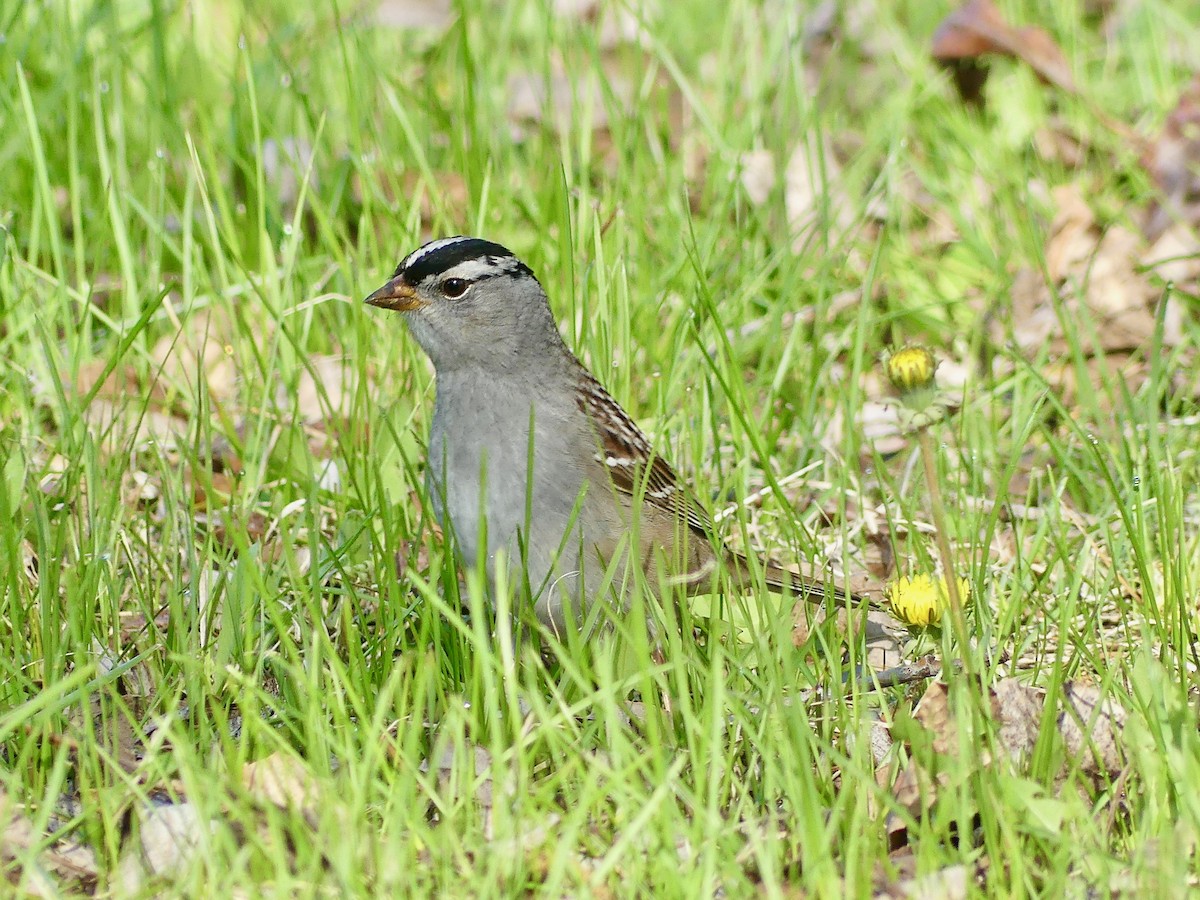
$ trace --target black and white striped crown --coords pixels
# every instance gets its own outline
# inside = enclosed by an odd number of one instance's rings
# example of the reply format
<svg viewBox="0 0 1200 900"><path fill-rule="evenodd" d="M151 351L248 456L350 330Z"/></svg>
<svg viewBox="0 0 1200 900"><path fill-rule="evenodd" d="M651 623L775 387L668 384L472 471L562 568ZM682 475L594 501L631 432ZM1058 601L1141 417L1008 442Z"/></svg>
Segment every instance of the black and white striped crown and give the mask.
<svg viewBox="0 0 1200 900"><path fill-rule="evenodd" d="M415 286L453 271L454 276L470 281L499 276L521 274L534 277L532 271L509 250L502 245L479 238L459 235L435 240L425 244L407 256L397 267L395 275L404 277L409 284Z"/></svg>

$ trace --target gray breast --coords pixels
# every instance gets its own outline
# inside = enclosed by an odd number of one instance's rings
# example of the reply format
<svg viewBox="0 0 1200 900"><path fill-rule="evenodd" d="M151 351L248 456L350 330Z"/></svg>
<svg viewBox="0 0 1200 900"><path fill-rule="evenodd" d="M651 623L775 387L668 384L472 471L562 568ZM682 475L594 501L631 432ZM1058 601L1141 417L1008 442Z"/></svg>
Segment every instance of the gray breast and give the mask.
<svg viewBox="0 0 1200 900"><path fill-rule="evenodd" d="M576 406L556 406L548 399L531 393L529 383L474 378L469 381L452 376L439 378L430 443L429 480L443 524L453 531L463 563L474 566L481 551L486 552L486 564L494 586L496 557L501 550L510 562L509 578L527 579L535 594L580 569L581 520L575 508L587 475L580 461L591 459L590 437L586 421ZM537 433L536 449L531 458L529 437L531 421ZM486 547L482 545L480 530L481 511L486 522Z"/></svg>

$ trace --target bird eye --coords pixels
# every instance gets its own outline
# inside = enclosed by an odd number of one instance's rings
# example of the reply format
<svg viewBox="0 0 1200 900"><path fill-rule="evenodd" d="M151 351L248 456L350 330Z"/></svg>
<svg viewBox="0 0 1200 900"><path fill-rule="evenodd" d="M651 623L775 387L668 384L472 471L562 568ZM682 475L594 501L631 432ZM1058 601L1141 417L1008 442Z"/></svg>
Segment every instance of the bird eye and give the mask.
<svg viewBox="0 0 1200 900"><path fill-rule="evenodd" d="M459 299L466 293L469 287L469 282L464 279L458 278L449 278L444 281L441 286L442 293L449 299Z"/></svg>

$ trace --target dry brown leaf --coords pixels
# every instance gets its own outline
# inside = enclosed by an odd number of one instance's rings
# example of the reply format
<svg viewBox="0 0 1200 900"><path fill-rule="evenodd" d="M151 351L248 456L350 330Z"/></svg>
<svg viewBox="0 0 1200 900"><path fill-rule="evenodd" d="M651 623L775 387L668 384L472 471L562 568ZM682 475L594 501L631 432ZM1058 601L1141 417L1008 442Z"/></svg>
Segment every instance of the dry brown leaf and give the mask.
<svg viewBox="0 0 1200 900"><path fill-rule="evenodd" d="M1157 307L1164 295L1163 281L1170 281L1193 292L1200 277L1200 241L1186 228L1170 229L1150 248L1138 234L1116 223L1104 229L1097 221L1078 183L1055 188L1053 196L1057 209L1046 244L1044 273L1029 267L1016 273L1011 290L1011 335L1018 348L1030 356L1048 348L1052 359L1065 360L1045 373L1050 381L1070 393L1076 373L1068 357L1071 345L1065 334L1062 316L1078 321L1077 336L1086 348L1104 351L1104 365L1137 384L1142 365L1133 355L1155 337ZM1170 296L1165 314L1163 345L1174 348L1183 340L1186 306ZM994 341L1005 342L1005 326L998 320L992 322Z"/></svg>
<svg viewBox="0 0 1200 900"><path fill-rule="evenodd" d="M968 896L972 876L972 872L963 864L948 867L923 875L899 882L896 886L898 896L908 898L919 898L919 900L959 900Z"/></svg>
<svg viewBox="0 0 1200 900"><path fill-rule="evenodd" d="M137 834L123 849L115 880L121 894L127 896L140 894L150 879L175 877L184 873L207 832L214 831L216 823L204 819L196 806L187 802L173 803L147 803L136 811Z"/></svg>
<svg viewBox="0 0 1200 900"><path fill-rule="evenodd" d="M944 772L933 777L914 759L910 759L897 776L891 787L893 796L899 806L918 820L928 813L936 801L939 787L946 783L947 777ZM908 844L907 824L902 816L894 812L889 812L885 820L885 828L888 838L889 851L893 851Z"/></svg>
<svg viewBox="0 0 1200 900"><path fill-rule="evenodd" d="M155 363L155 389L164 400L172 398L178 392L183 392L185 401L197 395L201 386L211 401L219 404L232 401L235 397L238 374L232 354L232 345L222 324L206 311L181 320L179 331L161 338L153 347L150 354Z"/></svg>
<svg viewBox="0 0 1200 900"><path fill-rule="evenodd" d="M898 663L901 657L900 637L905 631L895 619L882 610L870 609L864 622L858 613L850 614L843 608L838 608L833 612L834 624L833 633L839 635L846 644L855 644L861 638L865 639L867 654L861 661L871 670L881 670ZM805 576L819 580L829 577L834 583L845 586L851 591L871 603L880 604L882 596L882 588L879 581L864 573L851 574L818 568L808 564L786 567ZM808 642L812 630L829 619L829 611L803 599L795 602L792 609L792 641L794 646L801 647Z"/></svg>
<svg viewBox="0 0 1200 900"><path fill-rule="evenodd" d="M901 422L901 405L895 401L868 400L861 404L855 416L856 420L855 426L865 443L875 451L886 457L903 451L909 445L909 438L905 435Z"/></svg>
<svg viewBox="0 0 1200 900"><path fill-rule="evenodd" d="M213 473L202 478L191 478L192 498L192 509L197 512L217 511L223 509L229 502L235 491L237 482L232 476L225 473Z"/></svg>
<svg viewBox="0 0 1200 900"><path fill-rule="evenodd" d="M980 57L990 54L1003 55L1023 61L1044 81L1074 94L1076 88L1071 71L1064 54L1047 32L1035 27L1016 28L1008 24L991 0L970 0L966 4L945 18L933 35L931 51L934 59L955 68L961 96L969 102L978 102L986 72L976 66Z"/></svg>
<svg viewBox="0 0 1200 900"><path fill-rule="evenodd" d="M110 453L122 450L131 439L135 449L153 446L168 450L181 448L188 444L191 425L187 419L154 409L141 409L141 403L136 401L119 402L98 399L93 401L85 412L84 419L93 435L100 440L101 446Z"/></svg>
<svg viewBox="0 0 1200 900"><path fill-rule="evenodd" d="M1115 777L1124 767L1124 755L1119 738L1128 718L1126 711L1112 700L1106 699L1095 685L1074 681L1064 685L1065 710L1059 715L1057 724L1069 754L1080 760L1082 770L1088 775Z"/></svg>
<svg viewBox="0 0 1200 900"><path fill-rule="evenodd" d="M292 217L306 179L308 190L315 190L319 184L319 167L313 166L314 150L310 141L301 137L291 137L275 138L271 137L263 141L261 160L265 185L273 195L274 199L287 218Z"/></svg>
<svg viewBox="0 0 1200 900"><path fill-rule="evenodd" d="M75 719L76 725L86 731L93 731L101 747L118 768L127 773L134 773L140 768L145 751L141 729L134 724L124 710L106 710L98 695L92 695L85 712L91 719L91 726L82 725L80 718L85 714L81 710ZM104 668L103 661L100 668Z"/></svg>
<svg viewBox="0 0 1200 900"><path fill-rule="evenodd" d="M1082 771L1094 777L1115 777L1122 770L1123 758L1119 735L1126 722L1126 713L1120 706L1103 699L1096 688L1069 681L1064 687L1063 711L1058 714L1057 727L1071 758L1080 758ZM1012 679L1001 679L989 692L990 711L998 726L996 739L1012 764L1027 761L1039 737L1044 708L1044 692ZM915 752L890 787L896 803L913 817L922 818L936 802L939 787L946 785L949 771L936 763L929 772L921 755ZM958 727L948 701L948 687L939 681L930 684L911 716L931 736L930 748L939 756L953 757L959 753ZM890 812L885 823L890 850L907 845L907 827L901 816ZM992 765L993 757L985 750L973 746L968 752L968 762L984 767ZM877 780L885 773L877 772Z"/></svg>
<svg viewBox="0 0 1200 900"><path fill-rule="evenodd" d="M462 786L458 780L463 774L459 771L462 767L461 758L464 750L471 754L471 766L465 777L472 780L474 800L484 809L490 809L493 803L492 756L486 748L472 744L465 747L453 743L443 748L435 765L431 766L428 761L422 763L420 767L422 771L428 771L431 767L436 773L439 790L451 798L463 796Z"/></svg>
<svg viewBox="0 0 1200 900"><path fill-rule="evenodd" d="M1191 294L1200 293L1200 242L1196 229L1182 222L1171 226L1161 233L1151 246L1142 251L1139 262L1165 284L1171 284ZM1164 324L1164 342L1169 346L1177 346L1184 340L1183 330L1184 308L1177 293L1173 292L1168 300Z"/></svg>
<svg viewBox="0 0 1200 900"><path fill-rule="evenodd" d="M381 26L405 30L412 29L427 29L444 30L452 23L455 17L451 0L381 0L376 7L375 22Z"/></svg>
<svg viewBox="0 0 1200 900"><path fill-rule="evenodd" d="M793 240L793 252L801 252L809 240L814 229L829 231L835 236L845 234L854 224L853 207L842 186L841 169L826 137L801 140L791 155L784 175L785 206L788 228Z"/></svg>
<svg viewBox="0 0 1200 900"><path fill-rule="evenodd" d="M115 401L124 399L131 396L138 397L148 394L152 399L162 402L166 398L158 384L151 385L149 391L145 390L133 365L115 365L110 373L104 374L109 362L103 359L94 359L79 366L75 382L76 393L83 395L93 391L95 399Z"/></svg>
<svg viewBox="0 0 1200 900"><path fill-rule="evenodd" d="M1042 159L1059 163L1066 169L1079 169L1085 166L1088 149L1080 135L1062 115L1051 115L1044 126L1037 128L1033 135L1033 142L1038 154Z"/></svg>
<svg viewBox="0 0 1200 900"><path fill-rule="evenodd" d="M27 539L23 539L21 543L21 565L20 570L24 575L27 587L31 590L36 590L40 580L39 569L40 564L35 546Z"/></svg>
<svg viewBox="0 0 1200 900"><path fill-rule="evenodd" d="M242 783L249 794L280 808L299 812L311 826L317 822L320 791L315 779L301 760L280 751L260 760L245 765L242 770Z"/></svg>
<svg viewBox="0 0 1200 900"><path fill-rule="evenodd" d="M1063 691L1063 709L1057 717L1057 726L1071 757L1084 756L1084 772L1116 776L1124 764L1119 735L1127 722L1127 712L1117 704L1103 697L1098 688L1089 684L1074 681L1065 683ZM999 726L998 737L1001 746L1014 761L1024 758L1032 751L1040 734L1045 698L1044 691L1009 678L997 681L989 692L992 713ZM957 730L948 702L948 691L944 684L935 681L929 687L914 711L912 717L932 735L934 752L952 755L957 752ZM982 765L990 763L986 753L979 757Z"/></svg>
<svg viewBox="0 0 1200 900"><path fill-rule="evenodd" d="M189 417L194 398L203 390L211 402L218 404L234 400L238 375L228 347L208 312L183 321L178 332L162 337L151 350L152 368L146 380L141 379L133 365L119 364L105 375L106 360L94 360L80 367L75 386L79 395L94 391L94 398L85 413L84 418L93 434L104 439L103 444L108 452L119 450L131 440L136 448L153 444L171 450L187 445L194 426Z"/></svg>
<svg viewBox="0 0 1200 900"><path fill-rule="evenodd" d="M1092 255L1097 242L1096 219L1078 184L1069 184L1055 188L1053 192L1055 214L1051 224L1045 250L1045 262L1048 276L1057 283Z"/></svg>
<svg viewBox="0 0 1200 900"><path fill-rule="evenodd" d="M325 423L330 417L344 419L351 412L359 371L343 357L325 355L321 356L310 356L299 376L294 406L304 424L317 425ZM290 399L282 394L277 401L283 410L293 408Z"/></svg>
<svg viewBox="0 0 1200 900"><path fill-rule="evenodd" d="M1168 116L1162 134L1148 148L1142 159L1143 164L1159 188L1162 196L1149 207L1144 228L1145 235L1153 242L1173 223L1188 225L1194 228L1200 226L1200 74L1196 74L1182 94L1176 106Z"/></svg>
<svg viewBox="0 0 1200 900"><path fill-rule="evenodd" d="M0 864L8 881L22 888L22 896L59 897L65 891L81 890L90 893L95 887L99 875L95 854L90 848L69 839L52 840L35 829L32 822L15 802L0 787ZM30 862L31 854L37 865L22 867L22 862Z"/></svg>
<svg viewBox="0 0 1200 900"><path fill-rule="evenodd" d="M873 760L877 767L882 767L891 757L893 742L890 731L885 723L876 719L871 724L868 734L868 740Z"/></svg>
<svg viewBox="0 0 1200 900"><path fill-rule="evenodd" d="M880 528L875 530L867 529L866 533L867 545L864 551L863 556L867 571L871 576L881 583L892 577L896 569L895 550L891 535L890 523L884 522Z"/></svg>
<svg viewBox="0 0 1200 900"><path fill-rule="evenodd" d="M1013 760L1026 758L1033 748L1039 736L1044 699L1043 693L1010 677L994 683L991 694L992 715L999 722L998 741Z"/></svg>
<svg viewBox="0 0 1200 900"><path fill-rule="evenodd" d="M1083 297L1087 310L1096 318L1103 350L1111 351L1139 348L1154 332L1154 307L1162 294L1162 286L1144 270L1174 278L1193 279L1200 268L1188 255L1200 249L1193 237L1190 244L1184 234L1173 232L1163 238L1163 244L1147 248L1139 235L1117 224L1102 230L1077 184L1055 189L1053 196L1058 207L1046 248L1046 266L1049 277L1070 304L1075 296ZM1033 301L1049 305L1049 297L1035 297Z"/></svg>
<svg viewBox="0 0 1200 900"><path fill-rule="evenodd" d="M429 226L439 215L444 215L451 221L465 221L470 204L470 191L465 179L459 172L447 170L433 172L432 183L426 180L421 171L411 170L404 173L400 180L401 192L407 204L415 203L419 205L421 222ZM358 200L361 204L361 183L356 174L354 185ZM379 183L386 186L388 182L387 176L379 178Z"/></svg>
<svg viewBox="0 0 1200 900"><path fill-rule="evenodd" d="M166 414L181 412L176 405L195 396L202 381L206 394L214 401L221 402L233 399L237 373L226 340L206 312L184 320L178 332L160 338L149 353L153 366L146 385L133 365L119 364L105 375L108 362L102 359L92 360L80 366L75 383L76 392L83 395L93 390L96 401L110 401L110 406L123 405L134 400L148 402L150 411Z"/></svg>
<svg viewBox="0 0 1200 900"><path fill-rule="evenodd" d="M554 0L553 7L555 14L561 19L579 21L589 26L600 50L611 50L622 45L648 46L650 42L643 23L657 14L658 3L642 1L635 3L602 3L597 0Z"/></svg>
<svg viewBox="0 0 1200 900"><path fill-rule="evenodd" d="M794 606L792 615L793 625L791 636L793 647L802 648L808 641L811 635L813 627L816 623L816 608L804 601Z"/></svg>
<svg viewBox="0 0 1200 900"><path fill-rule="evenodd" d="M549 79L541 74L529 72L510 76L507 84L508 118L518 125L528 123L547 124L560 133L566 134L584 127L596 131L607 129L609 121L608 95L613 95L623 112L631 110L634 91L632 83L620 74L609 74L603 87L592 74L580 78L561 72L552 74Z"/></svg>
<svg viewBox="0 0 1200 900"><path fill-rule="evenodd" d="M774 154L770 150L761 149L742 153L739 162L739 179L747 198L753 206L761 206L767 202L776 184L776 170Z"/></svg>
<svg viewBox="0 0 1200 900"><path fill-rule="evenodd" d="M948 686L941 682L931 682L913 712L913 718L929 732L933 738L932 747L935 752L941 754L957 754L958 746L958 733L949 704L949 695Z"/></svg>
<svg viewBox="0 0 1200 900"><path fill-rule="evenodd" d="M238 538L244 534L245 540L255 544L261 542L268 533L269 523L265 515L257 510L243 511L235 504L229 503L206 517L215 542L226 549L237 549L239 543ZM265 558L273 562L280 550L278 546L264 548Z"/></svg>

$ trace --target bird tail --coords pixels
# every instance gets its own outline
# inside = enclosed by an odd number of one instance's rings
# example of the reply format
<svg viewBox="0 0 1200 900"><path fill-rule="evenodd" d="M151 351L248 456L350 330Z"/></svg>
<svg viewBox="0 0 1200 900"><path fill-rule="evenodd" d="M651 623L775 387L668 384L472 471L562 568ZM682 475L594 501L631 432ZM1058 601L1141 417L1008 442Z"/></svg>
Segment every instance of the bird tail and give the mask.
<svg viewBox="0 0 1200 900"><path fill-rule="evenodd" d="M831 577L826 579L788 570L769 560L751 562L746 557L732 551L727 551L727 569L733 581L740 589L751 590L761 584L773 592L792 596L816 603L826 600L848 601L854 603L868 601L867 596L849 587L836 584Z"/></svg>

